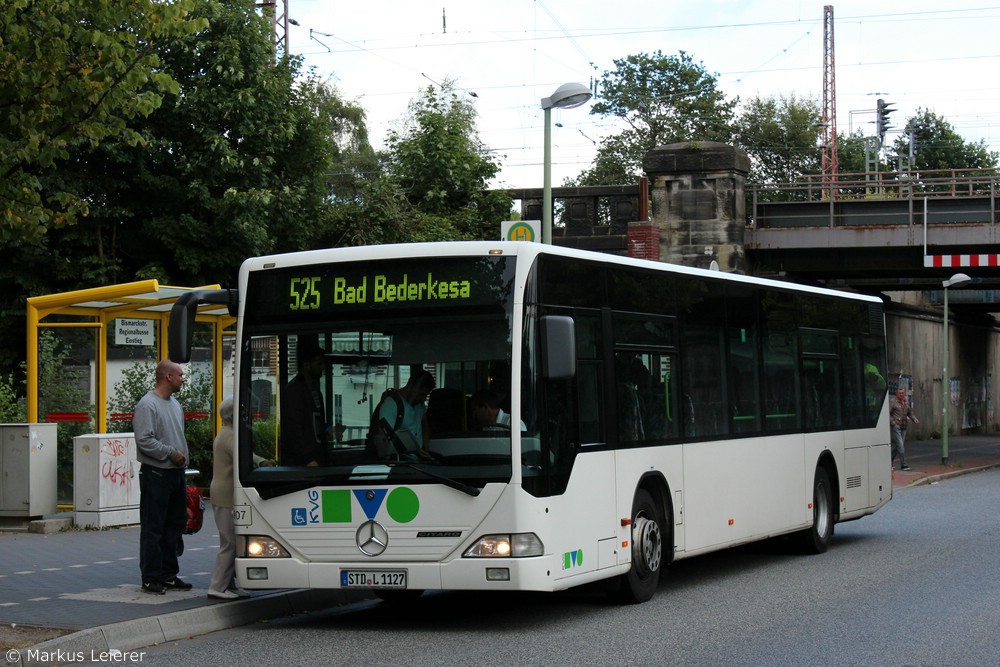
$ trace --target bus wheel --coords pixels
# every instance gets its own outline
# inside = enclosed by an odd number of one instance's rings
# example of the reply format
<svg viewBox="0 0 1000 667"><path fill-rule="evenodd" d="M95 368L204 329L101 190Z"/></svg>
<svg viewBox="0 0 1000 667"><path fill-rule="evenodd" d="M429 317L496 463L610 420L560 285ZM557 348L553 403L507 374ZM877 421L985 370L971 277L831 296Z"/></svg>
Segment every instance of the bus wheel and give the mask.
<svg viewBox="0 0 1000 667"><path fill-rule="evenodd" d="M799 545L804 553L819 554L827 551L834 532L834 512L833 491L828 473L824 467L818 467L816 473L814 481L813 502L813 523L811 527L799 533L798 538Z"/></svg>
<svg viewBox="0 0 1000 667"><path fill-rule="evenodd" d="M630 571L620 578L617 597L624 603L638 603L648 601L654 594L658 585L663 559L663 539L661 510L647 490L639 489L633 501L631 538L632 562Z"/></svg>

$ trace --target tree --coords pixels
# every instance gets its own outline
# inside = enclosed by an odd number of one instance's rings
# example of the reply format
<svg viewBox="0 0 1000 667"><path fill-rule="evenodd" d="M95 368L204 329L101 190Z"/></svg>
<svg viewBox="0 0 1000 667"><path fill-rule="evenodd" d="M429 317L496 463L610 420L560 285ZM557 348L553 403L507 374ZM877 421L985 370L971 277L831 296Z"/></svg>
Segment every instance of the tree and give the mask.
<svg viewBox="0 0 1000 667"><path fill-rule="evenodd" d="M157 49L163 40L193 33L205 26L205 20L188 17L194 0L123 0L119 2L95 2L91 0L7 0L0 7L0 104L5 120L0 131L0 241L40 237L46 229L73 223L88 210L87 198L75 190L56 188L43 192L41 178L79 148L97 146L113 137L135 144L143 140L138 132L127 125L128 120L147 116L161 104L163 94L176 90L176 83L158 67Z"/></svg>
<svg viewBox="0 0 1000 667"><path fill-rule="evenodd" d="M852 135L838 134L838 172L842 174L859 174L866 172L866 142L874 138L864 136L864 130L856 129Z"/></svg>
<svg viewBox="0 0 1000 667"><path fill-rule="evenodd" d="M57 161L37 179L42 199L72 191L89 204L86 224L59 226L43 236L0 239L0 370L12 371L23 356L25 297L147 278L178 284L234 283L239 264L249 255L305 249L347 237L336 233L338 202L353 201L376 169L376 155L368 144L363 109L342 99L335 90L312 73L304 74L297 58L275 62L269 22L256 13L253 0L184 0L193 10L188 22L199 27L197 33L177 33L156 41L151 57L156 64L156 75L174 82L170 91L157 94L164 102L147 116L128 121L121 133L75 147L69 159ZM156 8L175 3L152 2Z"/></svg>
<svg viewBox="0 0 1000 667"><path fill-rule="evenodd" d="M150 277L177 284L232 283L245 257L311 248L330 218L331 195L348 187L339 163L365 153L374 164L374 153L367 144L363 110L342 100L332 88L314 74L302 74L298 57L275 62L269 22L255 12L254 1L199 0L194 12L208 23L198 34L165 41L160 51L161 67L179 84L175 94L164 95L164 104L134 129L145 139L142 145L108 141L51 177L76 182L91 200L91 225L66 232L55 255L74 256L74 263L93 281L118 282Z"/></svg>
<svg viewBox="0 0 1000 667"><path fill-rule="evenodd" d="M746 151L751 161L751 172L748 180L752 183L767 185L793 182L805 174L814 174L820 171L820 151L818 147L821 116L819 108L814 100L801 100L792 95L788 97L755 98L749 101L742 110L735 124L735 143Z"/></svg>
<svg viewBox="0 0 1000 667"><path fill-rule="evenodd" d="M26 408L23 398L19 397L16 382L13 374L8 374L4 375L0 375L0 423L22 423L26 421Z"/></svg>
<svg viewBox="0 0 1000 667"><path fill-rule="evenodd" d="M591 114L615 118L625 127L622 131L602 141L593 167L581 174L577 181L577 185L625 184L634 182L641 172L642 160L649 151L657 146L686 141L730 141L733 132L732 120L737 100L728 101L718 87L716 76L708 72L703 64L694 62L690 55L681 50L677 56L669 56L659 51L652 54L638 54L614 61L616 70L604 72L599 84L600 97L591 107Z"/></svg>
<svg viewBox="0 0 1000 667"><path fill-rule="evenodd" d="M499 165L479 138L475 126L476 113L473 105L458 96L451 81L439 87L429 86L421 97L411 103L402 131L389 132L385 157L388 174L400 188L405 198L418 214L418 224L407 227L408 240L444 240L498 238L500 222L509 214L512 200L501 192L487 190L488 183L499 171Z"/></svg>
<svg viewBox="0 0 1000 667"><path fill-rule="evenodd" d="M993 168L997 166L999 154L988 149L984 139L977 142L965 142L949 123L930 110L918 109L916 114L908 120L905 132L894 141L894 148L898 155L910 155L911 137L914 143L914 169L922 171L941 169L964 169Z"/></svg>

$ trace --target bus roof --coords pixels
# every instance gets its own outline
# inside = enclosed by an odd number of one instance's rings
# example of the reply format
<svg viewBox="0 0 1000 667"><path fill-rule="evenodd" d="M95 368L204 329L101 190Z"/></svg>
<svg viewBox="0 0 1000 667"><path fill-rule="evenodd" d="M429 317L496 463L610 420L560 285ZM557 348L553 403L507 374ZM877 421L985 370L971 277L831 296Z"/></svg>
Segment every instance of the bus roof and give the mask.
<svg viewBox="0 0 1000 667"><path fill-rule="evenodd" d="M873 296L822 287L747 275L704 269L682 265L627 257L573 248L521 241L449 241L374 245L323 249L251 258L242 263L241 272L343 261L364 261L403 258L499 255L523 257L530 260L542 254L604 262L620 266L650 269L750 285L861 300L881 304L883 299Z"/></svg>

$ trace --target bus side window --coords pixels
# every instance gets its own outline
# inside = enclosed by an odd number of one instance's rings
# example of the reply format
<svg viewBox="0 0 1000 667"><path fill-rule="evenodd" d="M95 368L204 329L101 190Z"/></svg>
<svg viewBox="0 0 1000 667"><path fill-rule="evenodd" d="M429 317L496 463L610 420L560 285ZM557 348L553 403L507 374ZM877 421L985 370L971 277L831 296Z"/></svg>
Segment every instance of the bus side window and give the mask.
<svg viewBox="0 0 1000 667"><path fill-rule="evenodd" d="M645 425L646 400L650 392L650 377L649 372L638 354L629 352L615 352L615 368L617 391L618 435L621 443L641 442L646 440Z"/></svg>
<svg viewBox="0 0 1000 667"><path fill-rule="evenodd" d="M578 361L577 376L579 411L580 444L599 443L604 442L603 430L601 421L603 398L600 363L589 361Z"/></svg>

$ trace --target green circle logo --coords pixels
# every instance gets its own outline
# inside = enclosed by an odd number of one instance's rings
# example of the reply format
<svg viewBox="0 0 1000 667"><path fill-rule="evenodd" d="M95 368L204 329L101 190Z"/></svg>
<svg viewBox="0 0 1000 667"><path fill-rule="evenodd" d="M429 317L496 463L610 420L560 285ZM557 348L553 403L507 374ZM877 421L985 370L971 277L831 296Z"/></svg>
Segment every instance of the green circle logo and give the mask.
<svg viewBox="0 0 1000 667"><path fill-rule="evenodd" d="M512 241L535 241L535 236L533 228L528 223L520 222L513 225L508 229L507 240Z"/></svg>
<svg viewBox="0 0 1000 667"><path fill-rule="evenodd" d="M388 494L386 502L386 510L391 518L399 523L408 523L414 519L418 513L419 509L419 501L415 492L409 488L401 487L393 490Z"/></svg>

